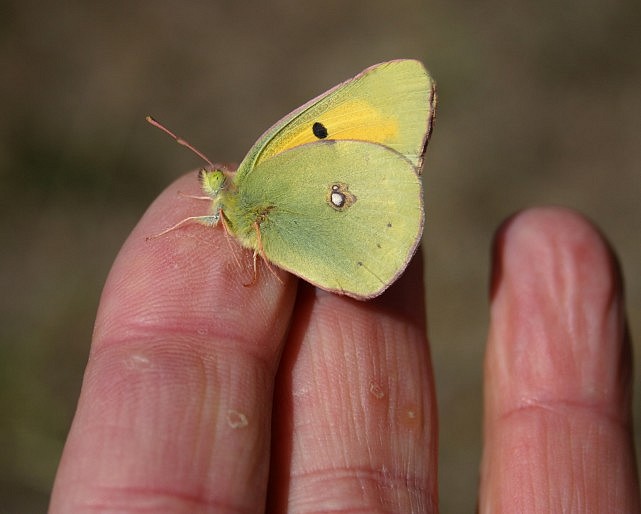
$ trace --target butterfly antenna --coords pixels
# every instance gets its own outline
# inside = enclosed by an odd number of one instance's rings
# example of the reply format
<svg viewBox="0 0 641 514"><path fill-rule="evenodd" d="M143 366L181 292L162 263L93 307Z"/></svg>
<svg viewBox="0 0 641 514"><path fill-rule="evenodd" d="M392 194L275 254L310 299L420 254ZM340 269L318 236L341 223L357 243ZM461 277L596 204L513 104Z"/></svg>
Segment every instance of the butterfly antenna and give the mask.
<svg viewBox="0 0 641 514"><path fill-rule="evenodd" d="M203 160L212 168L216 168L216 166L200 151L193 146L188 142L175 134L155 119L148 115L145 120L157 128L161 130L167 134L171 137L179 144L189 149Z"/></svg>

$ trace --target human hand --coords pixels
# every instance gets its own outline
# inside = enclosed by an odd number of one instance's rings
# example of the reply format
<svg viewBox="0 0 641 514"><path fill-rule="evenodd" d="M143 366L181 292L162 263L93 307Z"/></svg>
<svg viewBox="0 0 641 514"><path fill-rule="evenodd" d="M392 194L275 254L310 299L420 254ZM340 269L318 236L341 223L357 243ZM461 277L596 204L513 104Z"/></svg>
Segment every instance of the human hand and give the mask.
<svg viewBox="0 0 641 514"><path fill-rule="evenodd" d="M402 278L380 297L365 303L314 289L281 271L277 277L260 264L256 283L252 284L251 256L226 239L223 228L189 227L148 242L144 239L194 212L194 202L176 198L176 189L193 190L197 184L191 174L179 180L153 204L120 251L103 292L78 408L64 451L51 500L50 513L107 512L318 512L339 510L369 512L437 512L437 422L433 378L426 336L420 259L415 259ZM480 512L639 512L640 506L631 430L630 348L625 325L620 279L614 258L597 232L579 216L562 209L536 209L521 213L501 228L495 247L490 330L485 367L485 446L481 471Z"/></svg>

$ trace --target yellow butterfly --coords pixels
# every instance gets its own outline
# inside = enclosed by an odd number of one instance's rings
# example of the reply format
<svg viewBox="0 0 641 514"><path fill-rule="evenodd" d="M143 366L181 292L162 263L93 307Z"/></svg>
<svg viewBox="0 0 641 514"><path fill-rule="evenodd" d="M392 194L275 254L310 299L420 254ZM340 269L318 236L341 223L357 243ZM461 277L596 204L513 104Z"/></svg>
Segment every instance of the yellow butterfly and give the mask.
<svg viewBox="0 0 641 514"><path fill-rule="evenodd" d="M240 243L274 264L325 290L361 299L368 299L379 295L403 272L420 242L424 218L421 178L423 159L434 123L437 88L422 64L415 60L395 60L375 65L308 102L279 121L261 136L233 174L213 167L201 173L203 192L212 199L211 214L188 218L212 227L220 222Z"/></svg>

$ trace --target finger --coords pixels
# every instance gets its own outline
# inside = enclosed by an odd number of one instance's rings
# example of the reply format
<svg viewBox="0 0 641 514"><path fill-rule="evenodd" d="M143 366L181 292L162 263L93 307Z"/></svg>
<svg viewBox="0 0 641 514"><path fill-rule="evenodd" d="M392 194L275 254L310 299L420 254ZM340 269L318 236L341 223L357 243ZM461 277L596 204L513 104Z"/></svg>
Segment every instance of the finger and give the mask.
<svg viewBox="0 0 641 514"><path fill-rule="evenodd" d="M606 243L589 223L572 211L556 208L529 210L516 216L499 231L495 247L494 274L490 329L485 367L485 445L483 458L480 502L481 512L639 512L639 498L631 432L630 391L630 348L626 333L620 280L616 262Z"/></svg>
<svg viewBox="0 0 641 514"><path fill-rule="evenodd" d="M299 292L296 314L278 375L269 506L273 512L337 511L380 512L429 512L436 502L436 413L430 357L425 334L421 258L416 258L403 277L378 299L366 303L321 292L307 287Z"/></svg>
<svg viewBox="0 0 641 514"><path fill-rule="evenodd" d="M243 512L258 511L264 504L268 472L272 390L281 346L295 295L294 281L283 273L277 278L261 266L257 282L248 288L243 285L252 281L251 253L242 251L221 228L189 225L147 242L146 238L188 216L207 213L208 204L176 195L178 190L196 193L197 182L194 173L177 181L150 207L121 250L106 282L97 318L92 346L76 415L64 452L51 502L51 513L97 511L108 512Z"/></svg>

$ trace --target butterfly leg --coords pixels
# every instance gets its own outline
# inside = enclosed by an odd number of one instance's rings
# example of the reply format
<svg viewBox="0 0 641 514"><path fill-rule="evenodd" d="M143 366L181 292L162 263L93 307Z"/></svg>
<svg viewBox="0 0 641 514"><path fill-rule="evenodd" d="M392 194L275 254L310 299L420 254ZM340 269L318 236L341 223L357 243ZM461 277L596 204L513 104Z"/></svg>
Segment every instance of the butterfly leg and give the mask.
<svg viewBox="0 0 641 514"><path fill-rule="evenodd" d="M170 232L190 223L197 223L202 224L206 226L214 226L218 223L219 219L219 214L214 214L212 215L196 216L192 216L184 219L172 226L164 230L157 234L145 237L147 241L163 236Z"/></svg>
<svg viewBox="0 0 641 514"><path fill-rule="evenodd" d="M181 191L178 191L178 195L179 195L184 198L194 199L199 200L203 200L212 201L212 197L210 196L196 195L185 193Z"/></svg>
<svg viewBox="0 0 641 514"><path fill-rule="evenodd" d="M277 274L271 265L268 259L265 254L263 249L259 223L256 220L253 224L253 227L256 232L257 242L257 247L254 251L253 256L254 278L250 284L256 283L257 275L257 256L260 255L265 263L267 267L274 277L282 284L283 282L281 278Z"/></svg>

